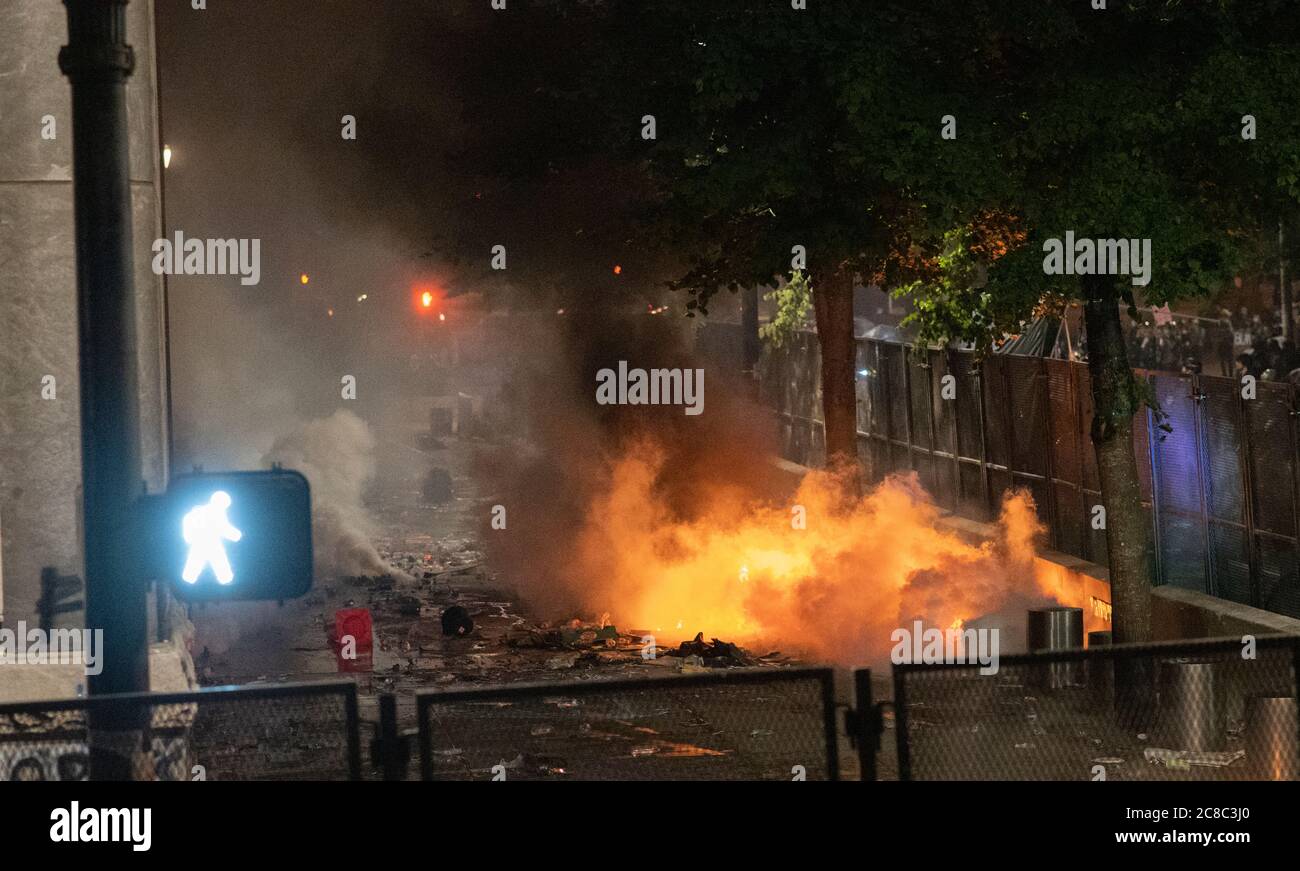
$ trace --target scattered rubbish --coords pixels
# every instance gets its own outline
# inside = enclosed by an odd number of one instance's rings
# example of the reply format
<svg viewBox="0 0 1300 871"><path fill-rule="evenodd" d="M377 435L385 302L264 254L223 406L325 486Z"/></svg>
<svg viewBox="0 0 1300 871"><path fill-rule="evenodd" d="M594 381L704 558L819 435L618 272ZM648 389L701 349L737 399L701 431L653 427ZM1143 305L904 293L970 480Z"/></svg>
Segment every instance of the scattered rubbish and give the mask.
<svg viewBox="0 0 1300 871"><path fill-rule="evenodd" d="M701 665L711 668L737 667L758 665L760 661L752 657L737 645L714 638L707 642L703 640L702 631L691 641L683 642L677 649L666 651L666 655L686 658L695 657L699 659Z"/></svg>
<svg viewBox="0 0 1300 871"><path fill-rule="evenodd" d="M396 581L395 577L389 573L381 575L365 575L349 576L345 580L355 586L361 586L376 592L388 591L394 588Z"/></svg>
<svg viewBox="0 0 1300 871"><path fill-rule="evenodd" d="M608 626L595 628L591 627L580 626L578 627L564 627L559 630L560 642L567 646L590 646L598 643L608 647L614 647L619 637L616 627Z"/></svg>
<svg viewBox="0 0 1300 871"><path fill-rule="evenodd" d="M1245 757L1245 750L1225 751L1194 751L1149 747L1144 750L1144 760L1154 764L1162 764L1171 769L1182 769L1193 765L1213 767L1225 767Z"/></svg>

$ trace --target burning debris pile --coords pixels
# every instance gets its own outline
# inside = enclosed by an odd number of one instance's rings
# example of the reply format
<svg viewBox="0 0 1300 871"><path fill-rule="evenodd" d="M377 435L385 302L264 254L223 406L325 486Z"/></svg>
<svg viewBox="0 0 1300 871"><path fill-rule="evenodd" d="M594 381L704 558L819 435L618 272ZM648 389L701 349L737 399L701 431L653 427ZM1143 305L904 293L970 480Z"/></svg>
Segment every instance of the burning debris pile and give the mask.
<svg viewBox="0 0 1300 871"><path fill-rule="evenodd" d="M697 634L693 640L683 643L675 650L668 651L665 655L683 657L689 664L712 668L744 666L752 666L762 664L763 660L752 657L737 645L714 638L705 643L702 632ZM769 658L780 654L768 654Z"/></svg>
<svg viewBox="0 0 1300 871"><path fill-rule="evenodd" d="M853 666L887 662L894 630L920 619L928 626L948 627L983 617L1012 638L1027 606L1052 602L1034 575L1035 540L1042 530L1029 494L1015 493L1004 499L994 540L974 545L939 522L944 512L929 499L915 474L892 476L856 498L850 482L830 471L809 470L795 489L789 472L765 461L777 455L778 440L767 411L754 405L721 377L708 413L693 417L628 406L592 406L594 374L614 360L651 359L676 363L671 336L649 336L602 322L599 343L569 330L555 351L542 340L529 342L513 375L527 434L518 442L503 443L479 461L479 473L491 484L494 502L508 509L508 524L496 529L483 522L482 542L491 566L540 618L555 620L608 614L615 625L642 627L665 649L691 640L698 631L752 649L780 648L804 659Z"/></svg>
<svg viewBox="0 0 1300 871"><path fill-rule="evenodd" d="M516 576L564 593L572 613L609 613L617 623L648 627L646 634L702 660L732 657L730 646L715 650L686 631L693 626L740 644L794 650L806 658L855 666L887 660L894 629L920 619L928 626L950 627L980 617L983 623L1012 628L1029 605L1051 602L1050 592L1039 588L1034 570L1035 538L1042 532L1031 498L1022 492L1006 496L994 541L974 545L939 523L941 513L913 476L889 478L858 499L846 498L843 482L828 472L810 471L788 501L763 499L720 480L683 507L669 451L644 443L608 462L601 475L593 476L581 521L566 541L527 540L536 561L526 570L506 562ZM562 561L549 559L560 546ZM488 549L505 539L487 539Z"/></svg>
<svg viewBox="0 0 1300 871"><path fill-rule="evenodd" d="M702 632L674 648L657 647L653 634L643 630L622 632L606 621L587 623L577 618L557 624L546 623L522 626L507 637L506 644L512 648L545 650L557 653L547 660L549 669L581 668L614 664L659 666L687 672L713 668L775 666L788 664L792 661L776 652L757 658L735 644L715 639L705 643Z"/></svg>

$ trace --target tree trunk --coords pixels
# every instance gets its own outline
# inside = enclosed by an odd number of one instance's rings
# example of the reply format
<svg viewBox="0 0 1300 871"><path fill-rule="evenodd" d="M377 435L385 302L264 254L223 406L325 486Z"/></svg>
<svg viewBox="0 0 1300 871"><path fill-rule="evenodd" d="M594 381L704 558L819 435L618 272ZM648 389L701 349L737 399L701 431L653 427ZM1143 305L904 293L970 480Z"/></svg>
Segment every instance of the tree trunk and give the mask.
<svg viewBox="0 0 1300 871"><path fill-rule="evenodd" d="M1105 518L1105 529L1109 555L1113 639L1115 643L1144 642L1151 639L1151 592L1152 580L1147 513L1141 503L1141 489L1133 447L1133 420L1142 405L1127 357L1113 276L1083 276L1088 359L1094 407L1091 435L1096 454Z"/></svg>
<svg viewBox="0 0 1300 871"><path fill-rule="evenodd" d="M822 401L828 467L847 469L858 475L855 376L856 351L853 333L853 273L847 270L826 270L812 274L812 297L820 349Z"/></svg>
<svg viewBox="0 0 1300 871"><path fill-rule="evenodd" d="M1133 448L1133 420L1141 405L1132 370L1127 360L1114 279L1107 276L1084 276L1085 318L1094 410L1091 435L1097 458L1108 548L1112 611L1112 636L1115 644L1151 641L1151 590L1153 576L1150 558L1148 516L1142 505L1140 483ZM1143 655L1113 659L1115 690L1114 703L1117 720L1127 728L1144 732L1155 720L1155 669L1152 659Z"/></svg>

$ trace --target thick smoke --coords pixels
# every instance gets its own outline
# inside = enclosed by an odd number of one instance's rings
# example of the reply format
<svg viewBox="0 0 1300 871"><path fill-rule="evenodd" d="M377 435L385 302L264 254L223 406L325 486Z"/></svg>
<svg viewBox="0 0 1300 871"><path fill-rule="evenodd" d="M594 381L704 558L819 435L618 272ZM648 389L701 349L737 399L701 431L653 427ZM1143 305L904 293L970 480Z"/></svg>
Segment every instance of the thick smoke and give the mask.
<svg viewBox="0 0 1300 871"><path fill-rule="evenodd" d="M276 462L305 474L312 490L314 565L318 584L340 576L388 572L369 540L374 528L363 499L375 471L377 434L384 431L382 416L370 414L375 404L358 401L358 413L342 407L339 376L320 366L322 339L309 334L290 339L295 327L278 322L256 296L258 289L232 287L218 279L190 278L173 282L173 356L175 451L180 472L193 465L212 471L266 469ZM281 647L293 641L282 637L284 613L272 603L210 604L192 614L196 629L196 648L219 654L238 642L260 636Z"/></svg>
<svg viewBox="0 0 1300 871"><path fill-rule="evenodd" d="M514 438L481 456L477 469L494 501L507 509L507 530L494 530L485 522L483 533L490 560L542 616L554 618L590 611L589 580L581 576L573 553L595 497L608 487L613 462L641 451L664 451L671 459L658 470L656 491L676 514L688 516L718 502L738 505L753 494L776 493L781 477L764 460L775 453L775 425L770 413L751 399L748 388L721 366L699 363L685 349L692 343L693 321L593 309L514 326L510 351L503 354L506 385L497 403L498 413L514 428ZM705 367L704 414L687 416L680 406L601 406L595 402L596 373L623 360L633 367Z"/></svg>
<svg viewBox="0 0 1300 871"><path fill-rule="evenodd" d="M363 490L375 472L375 439L366 424L351 411L340 409L329 417L307 422L275 441L265 458L267 463L277 463L302 472L311 484L315 564L317 576L381 574L392 570L380 557L372 542L374 527L363 504Z"/></svg>
<svg viewBox="0 0 1300 871"><path fill-rule="evenodd" d="M944 629L971 621L1002 630L1004 650L1017 645L1023 610L1053 601L1034 576L1034 545L1042 530L1026 493L1006 499L994 541L975 546L939 524L940 512L913 476L891 478L858 498L839 476L815 470L797 482L770 462L778 454L772 416L722 373L734 367L689 359L670 330L645 317L625 321L605 315L598 334L579 323L547 343L532 337L517 369L516 404L526 436L483 466L499 483L493 498L507 509L507 528L483 531L490 560L544 618L609 618L623 630L650 632L662 644L704 633L766 649L775 647L846 665L877 663L888 657L892 632L917 620ZM602 407L595 404L595 371L620 360L641 368L703 365L706 372L705 413L691 418L676 406Z"/></svg>

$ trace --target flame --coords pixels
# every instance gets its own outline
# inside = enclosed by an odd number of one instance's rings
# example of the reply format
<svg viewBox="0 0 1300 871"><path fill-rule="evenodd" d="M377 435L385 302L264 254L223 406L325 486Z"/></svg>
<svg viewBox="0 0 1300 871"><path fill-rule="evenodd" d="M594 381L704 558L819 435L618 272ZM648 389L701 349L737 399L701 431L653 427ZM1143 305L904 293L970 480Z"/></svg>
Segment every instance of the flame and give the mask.
<svg viewBox="0 0 1300 871"><path fill-rule="evenodd" d="M592 613L605 613L620 627L677 627L678 639L657 638L659 645L694 636L696 631L746 645L786 645L823 660L856 665L887 658L891 631L918 618L933 626L960 628L973 618L1051 598L1051 592L1034 577L1034 539L1043 531L1028 493L1009 494L1001 510L998 540L973 545L938 524L941 513L912 476L890 478L857 500L844 500L843 482L828 472L810 471L788 504L762 503L721 485L688 519L678 518L656 485L665 466L665 453L644 444L610 464L607 479L591 500L570 557L572 593Z"/></svg>

